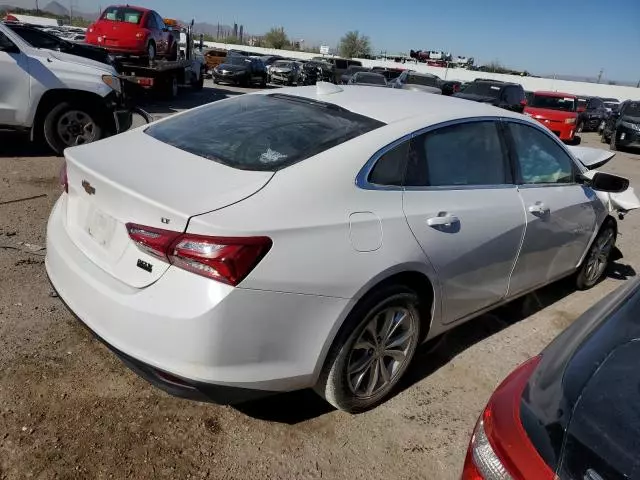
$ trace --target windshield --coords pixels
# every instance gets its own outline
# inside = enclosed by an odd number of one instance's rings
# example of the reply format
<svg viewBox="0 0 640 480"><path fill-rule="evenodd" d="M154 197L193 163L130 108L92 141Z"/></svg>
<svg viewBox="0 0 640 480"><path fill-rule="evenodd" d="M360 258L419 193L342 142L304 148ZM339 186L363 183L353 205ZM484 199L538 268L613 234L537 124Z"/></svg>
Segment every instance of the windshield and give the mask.
<svg viewBox="0 0 640 480"><path fill-rule="evenodd" d="M237 169L259 171L275 171L308 158L379 127L385 124L376 120L350 112L334 105L282 94L266 95L245 95L213 103L205 107L175 117L148 127L144 132L160 141L199 156Z"/></svg>
<svg viewBox="0 0 640 480"><path fill-rule="evenodd" d="M640 102L632 102L627 104L626 105L622 113L623 115L634 116L640 117Z"/></svg>
<svg viewBox="0 0 640 480"><path fill-rule="evenodd" d="M570 97L561 97L538 95L534 95L533 99L530 106L536 108L565 111L572 112L576 111L576 102L574 98Z"/></svg>
<svg viewBox="0 0 640 480"><path fill-rule="evenodd" d="M354 77L354 83L363 83L379 85L386 85L386 81L383 75L372 73L358 72Z"/></svg>
<svg viewBox="0 0 640 480"><path fill-rule="evenodd" d="M359 66L349 66L346 73L348 74L352 74L357 72L361 72L368 71L368 68Z"/></svg>
<svg viewBox="0 0 640 480"><path fill-rule="evenodd" d="M277 68L293 68L293 62L285 61L278 61L274 63L273 66Z"/></svg>
<svg viewBox="0 0 640 480"><path fill-rule="evenodd" d="M407 77L407 84L413 84L425 86L430 86L437 87L439 78L434 76L434 77L423 75L417 75L409 74Z"/></svg>
<svg viewBox="0 0 640 480"><path fill-rule="evenodd" d="M71 44L55 36L28 27L14 26L8 26L34 48L54 50L70 48Z"/></svg>
<svg viewBox="0 0 640 480"><path fill-rule="evenodd" d="M605 101L604 104L606 108L610 109L615 110L619 107L619 103L617 102L613 102Z"/></svg>
<svg viewBox="0 0 640 480"><path fill-rule="evenodd" d="M106 20L136 24L139 24L143 15L143 12L134 8L126 7L113 6L106 8L102 15L100 19Z"/></svg>

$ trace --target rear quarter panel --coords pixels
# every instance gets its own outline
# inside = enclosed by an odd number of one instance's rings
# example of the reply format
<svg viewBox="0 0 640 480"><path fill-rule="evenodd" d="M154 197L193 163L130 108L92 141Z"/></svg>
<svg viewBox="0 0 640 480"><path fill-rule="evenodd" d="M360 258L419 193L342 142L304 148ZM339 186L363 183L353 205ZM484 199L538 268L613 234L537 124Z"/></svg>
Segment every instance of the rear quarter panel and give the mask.
<svg viewBox="0 0 640 480"><path fill-rule="evenodd" d="M431 278L436 279L433 271L408 227L402 208L402 194L400 190L367 190L356 187L354 178L370 157L380 148L406 133L404 129L391 125L371 132L323 153L277 172L265 187L248 199L229 207L192 218L188 227L189 232L216 235L267 235L273 239L273 248L239 287L345 298L357 298L365 293L369 286L396 272L406 270L420 270ZM374 236L379 235L379 241L362 249L355 245L352 235L354 229Z"/></svg>

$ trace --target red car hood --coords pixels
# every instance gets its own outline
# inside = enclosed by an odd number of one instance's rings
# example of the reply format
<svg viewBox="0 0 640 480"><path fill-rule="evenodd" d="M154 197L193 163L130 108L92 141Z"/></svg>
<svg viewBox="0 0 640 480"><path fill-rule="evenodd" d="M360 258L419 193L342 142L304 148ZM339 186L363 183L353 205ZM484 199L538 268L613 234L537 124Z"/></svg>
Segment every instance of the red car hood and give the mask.
<svg viewBox="0 0 640 480"><path fill-rule="evenodd" d="M540 108L536 108L527 106L525 109L525 113L529 114L536 119L540 118L558 121L563 121L568 118L577 118L577 112L570 112L548 109Z"/></svg>

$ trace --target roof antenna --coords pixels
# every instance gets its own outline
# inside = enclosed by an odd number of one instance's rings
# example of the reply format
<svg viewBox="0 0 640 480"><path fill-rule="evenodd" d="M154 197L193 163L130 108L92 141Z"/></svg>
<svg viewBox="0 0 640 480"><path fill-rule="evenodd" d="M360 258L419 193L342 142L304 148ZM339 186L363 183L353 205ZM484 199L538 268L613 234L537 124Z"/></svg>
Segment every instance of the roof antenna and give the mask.
<svg viewBox="0 0 640 480"><path fill-rule="evenodd" d="M320 81L316 83L316 95L329 95L341 92L344 90L339 86L328 82Z"/></svg>

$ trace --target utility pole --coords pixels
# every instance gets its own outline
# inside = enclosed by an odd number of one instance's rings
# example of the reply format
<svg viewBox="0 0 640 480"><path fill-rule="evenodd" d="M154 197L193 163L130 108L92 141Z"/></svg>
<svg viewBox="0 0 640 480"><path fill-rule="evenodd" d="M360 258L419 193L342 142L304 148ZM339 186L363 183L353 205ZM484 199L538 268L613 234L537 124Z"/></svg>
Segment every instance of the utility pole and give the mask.
<svg viewBox="0 0 640 480"><path fill-rule="evenodd" d="M604 70L601 68L597 78L597 83L599 84L601 80L603 73Z"/></svg>
<svg viewBox="0 0 640 480"><path fill-rule="evenodd" d="M36 12L39 13L39 7L38 0L35 0Z"/></svg>

